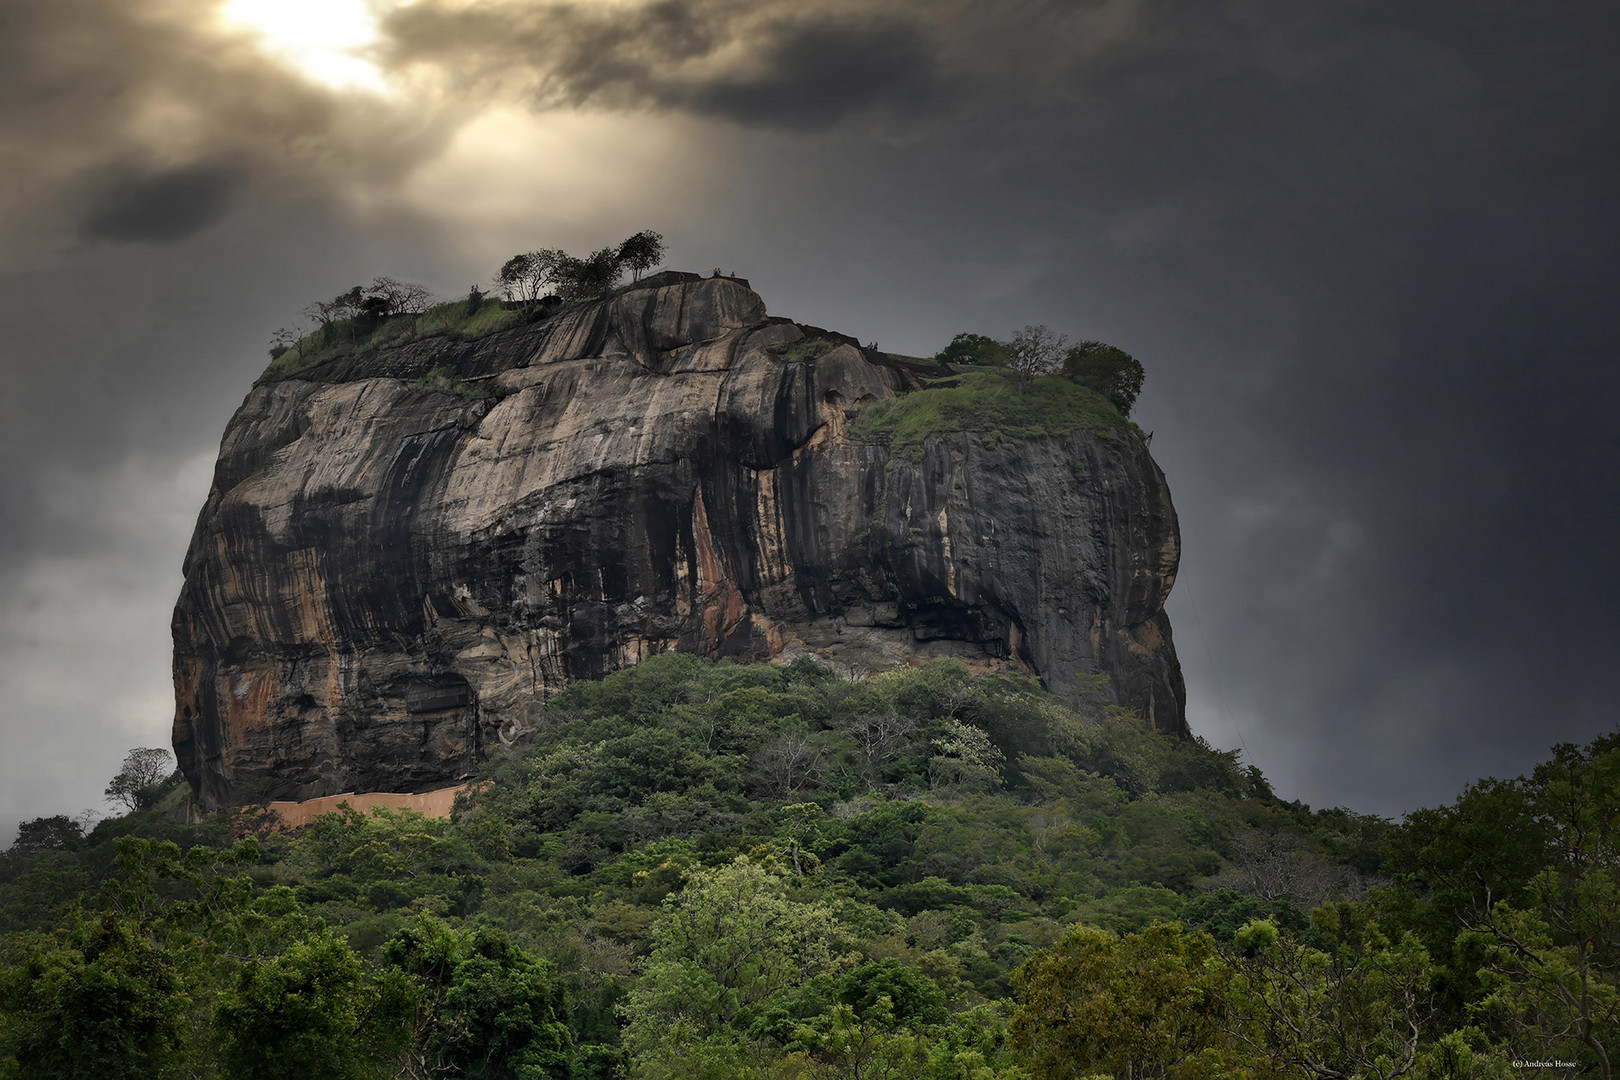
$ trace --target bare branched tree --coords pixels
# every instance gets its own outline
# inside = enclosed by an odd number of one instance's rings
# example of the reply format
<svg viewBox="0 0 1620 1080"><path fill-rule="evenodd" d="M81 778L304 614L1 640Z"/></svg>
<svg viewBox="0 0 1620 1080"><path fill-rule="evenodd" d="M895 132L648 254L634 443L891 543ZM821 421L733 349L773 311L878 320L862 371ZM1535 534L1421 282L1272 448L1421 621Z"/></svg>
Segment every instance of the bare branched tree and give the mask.
<svg viewBox="0 0 1620 1080"><path fill-rule="evenodd" d="M174 759L170 750L159 748L137 748L129 751L119 772L109 784L104 793L108 801L123 805L129 811L150 808L164 783L174 771Z"/></svg>
<svg viewBox="0 0 1620 1080"><path fill-rule="evenodd" d="M574 258L560 249L543 249L515 255L503 264L494 281L507 299L532 307L543 297L550 294L557 287L559 271Z"/></svg>
<svg viewBox="0 0 1620 1080"><path fill-rule="evenodd" d="M367 299L375 302L375 307L383 317L399 315L418 316L429 310L437 300L425 286L397 280L386 276L377 276L367 290Z"/></svg>
<svg viewBox="0 0 1620 1080"><path fill-rule="evenodd" d="M859 754L858 766L862 783L869 787L875 784L885 765L915 744L916 721L893 710L884 712L856 715L839 721L836 726L855 743Z"/></svg>
<svg viewBox="0 0 1620 1080"><path fill-rule="evenodd" d="M1262 831L1250 828L1234 835L1230 842L1230 863L1214 880L1216 884L1230 887L1268 901L1286 900L1305 912L1331 900L1360 900L1364 895L1369 883L1352 868L1341 865L1314 850L1298 835L1284 831Z"/></svg>
<svg viewBox="0 0 1620 1080"><path fill-rule="evenodd" d="M271 336L270 355L272 359L277 359L297 346L304 336L304 331L294 327L281 327L274 331Z"/></svg>
<svg viewBox="0 0 1620 1080"><path fill-rule="evenodd" d="M773 796L782 797L820 786L825 774L825 748L820 741L805 733L789 731L780 735L755 754L753 761L756 779L760 787Z"/></svg>
<svg viewBox="0 0 1620 1080"><path fill-rule="evenodd" d="M341 302L343 297L333 300L312 302L298 313L315 323L315 330L322 345L329 342L336 322L344 316L344 306Z"/></svg>
<svg viewBox="0 0 1620 1080"><path fill-rule="evenodd" d="M1068 339L1043 325L1027 325L1024 329L1016 333L1008 344L1010 352L1006 364L1020 385L1026 386L1037 376L1052 374L1061 368L1068 346Z"/></svg>

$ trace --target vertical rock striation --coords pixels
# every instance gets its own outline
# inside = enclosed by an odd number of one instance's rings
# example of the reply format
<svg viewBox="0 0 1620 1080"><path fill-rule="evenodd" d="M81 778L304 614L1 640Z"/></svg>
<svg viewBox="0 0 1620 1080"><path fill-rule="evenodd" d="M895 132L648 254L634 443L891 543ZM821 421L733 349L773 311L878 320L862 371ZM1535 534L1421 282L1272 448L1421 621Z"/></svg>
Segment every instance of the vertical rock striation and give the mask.
<svg viewBox="0 0 1620 1080"><path fill-rule="evenodd" d="M226 429L213 484L185 560L185 583L174 615L177 756L204 805L443 786L466 776L486 749L531 725L543 700L571 679L592 678L665 650L754 658L809 654L873 669L935 654L1031 671L1060 694L1097 670L1111 675L1114 694L1165 732L1184 733L1184 692L1163 607L1178 561L1176 520L1163 478L1139 436L1123 428L1008 441L962 432L933 435L913 452L893 452L884 437L855 438L850 423L864 404L911 392L946 370L858 348L854 340L767 316L762 300L739 280L675 275L675 283L640 288L474 342L429 338L257 384ZM421 376L448 367L480 394L452 393Z"/></svg>

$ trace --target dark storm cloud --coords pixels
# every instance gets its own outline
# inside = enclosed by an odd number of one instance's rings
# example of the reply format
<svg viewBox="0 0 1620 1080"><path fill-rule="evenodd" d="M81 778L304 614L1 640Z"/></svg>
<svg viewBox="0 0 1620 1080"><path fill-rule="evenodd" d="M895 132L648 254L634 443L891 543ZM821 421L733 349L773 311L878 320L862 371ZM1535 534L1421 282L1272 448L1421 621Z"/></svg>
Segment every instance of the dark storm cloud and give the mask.
<svg viewBox="0 0 1620 1080"><path fill-rule="evenodd" d="M183 5L163 0L0 0L0 175L0 207L14 254L19 229L59 230L93 240L173 242L201 230L227 212L241 190L254 184L274 186L281 196L330 203L366 189L387 190L420 161L438 151L467 110L450 103L436 109L343 93L313 83L265 56L252 36L219 25L214 3Z"/></svg>
<svg viewBox="0 0 1620 1080"><path fill-rule="evenodd" d="M1620 17L1613 5L1215 5L1147 2L1111 30L1111 46L1091 52L1066 8L1045 8L1041 78L1049 90L1006 132L987 132L980 158L1018 163L984 181L1005 202L996 229L1065 232L1075 265L1051 267L1047 295L1105 314L1148 355L1157 450L1174 483L1188 536L1178 627L1206 721L1226 711L1291 794L1393 811L1455 792L1470 775L1520 768L1556 738L1585 738L1614 722L1617 573L1609 552L1620 542L1619 458L1608 445L1615 428L1620 168L1614 138L1620 82L1610 62ZM1217 631L1208 650L1185 619L1193 593Z"/></svg>
<svg viewBox="0 0 1620 1080"><path fill-rule="evenodd" d="M188 238L222 218L243 178L237 171L217 164L201 164L144 174L126 170L103 185L88 209L79 231L89 240L171 243Z"/></svg>
<svg viewBox="0 0 1620 1080"><path fill-rule="evenodd" d="M676 109L755 125L797 130L821 130L854 113L876 108L912 112L929 108L942 98L942 83L932 31L916 19L880 13L817 11L815 5L742 3L737 0L664 0L643 6L580 4L495 4L453 9L423 3L398 10L385 23L391 42L384 55L392 66L429 63L472 85L503 84L541 108L592 106L619 109Z"/></svg>
<svg viewBox="0 0 1620 1080"><path fill-rule="evenodd" d="M776 24L762 48L757 71L733 74L682 89L666 88L666 102L749 124L805 129L825 128L853 112L879 105L906 111L921 111L937 103L942 94L928 42L916 25L873 19L856 23L827 20Z"/></svg>

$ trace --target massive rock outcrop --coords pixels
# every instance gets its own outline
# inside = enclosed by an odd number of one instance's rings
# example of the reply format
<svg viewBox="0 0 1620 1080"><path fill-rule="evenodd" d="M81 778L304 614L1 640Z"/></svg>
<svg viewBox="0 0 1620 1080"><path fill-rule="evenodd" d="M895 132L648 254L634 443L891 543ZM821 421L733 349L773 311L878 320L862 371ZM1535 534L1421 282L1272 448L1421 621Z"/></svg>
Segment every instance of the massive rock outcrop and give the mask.
<svg viewBox="0 0 1620 1080"><path fill-rule="evenodd" d="M1116 696L1165 732L1184 732L1184 693L1163 606L1178 560L1176 521L1163 478L1138 434L1124 428L1013 440L957 431L895 453L883 434L851 435L862 405L914 391L942 369L860 348L854 340L766 316L763 301L739 280L665 275L664 282L469 342L434 336L259 382L230 423L188 556L175 619L176 753L204 806L357 791L417 791L457 782L487 749L535 722L544 699L572 679L594 677L668 649L737 657L818 656L871 669L937 654L1027 669L1060 694L1091 672L1107 672Z"/></svg>

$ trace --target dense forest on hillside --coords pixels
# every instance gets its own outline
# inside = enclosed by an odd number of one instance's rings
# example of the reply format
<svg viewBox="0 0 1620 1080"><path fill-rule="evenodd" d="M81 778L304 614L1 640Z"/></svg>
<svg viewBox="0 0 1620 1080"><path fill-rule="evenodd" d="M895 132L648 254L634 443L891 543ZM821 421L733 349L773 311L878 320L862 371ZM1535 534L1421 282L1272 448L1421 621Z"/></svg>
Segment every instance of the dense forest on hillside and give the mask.
<svg viewBox="0 0 1620 1080"><path fill-rule="evenodd" d="M185 793L86 830L68 817L32 820L0 860L0 1077L928 1078L932 1080L1193 1077L1295 1078L1506 1077L1520 1059L1575 1063L1537 1074L1608 1076L1619 1023L1620 893L1615 884L1620 738L1561 748L1529 778L1475 784L1453 806L1417 812L1401 823L1282 801L1235 754L1161 736L1108 702L1104 684L1063 702L1019 675L976 675L946 660L861 678L814 663L740 665L671 654L554 697L527 744L494 754L449 821L387 811L334 813L290 833L249 812L185 825L171 811Z"/></svg>

